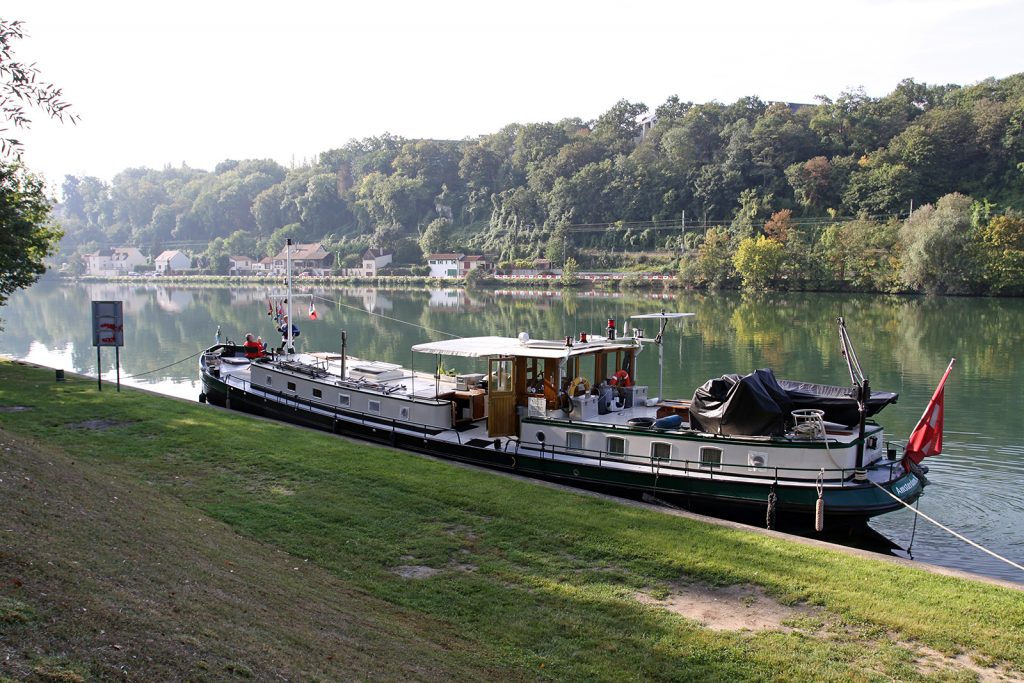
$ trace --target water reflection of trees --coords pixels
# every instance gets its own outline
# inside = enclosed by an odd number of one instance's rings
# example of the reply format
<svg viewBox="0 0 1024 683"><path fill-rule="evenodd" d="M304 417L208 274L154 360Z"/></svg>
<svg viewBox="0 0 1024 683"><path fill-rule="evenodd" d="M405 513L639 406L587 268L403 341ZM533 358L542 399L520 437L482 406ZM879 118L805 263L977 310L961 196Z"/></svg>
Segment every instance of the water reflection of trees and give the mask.
<svg viewBox="0 0 1024 683"><path fill-rule="evenodd" d="M296 297L300 349L340 349L340 330L348 331L350 353L408 365L411 344L448 335L515 335L526 330L533 338L558 339L581 332L604 333L607 318L615 318L620 332L631 315L665 310L696 313L696 318L671 323L664 347L666 395L687 396L709 377L772 366L779 376L847 384L846 364L839 353L835 317L845 316L863 364L876 388L901 391L904 406L885 420L903 432L913 426L951 355L960 362L947 394L947 406L969 414L973 430L1015 424L1023 406L1019 389L1024 373L1019 351L1024 345L1024 300L882 297L861 295L786 293L751 297L732 292L712 294L681 293L674 301L662 302L629 295L605 298L572 294L516 296L479 291L440 295L423 289L306 288L305 295L317 295L318 322L306 320L308 298ZM16 295L2 311L6 326L0 339L1 352L24 357L36 340L51 349L73 348L71 356L75 369L94 372L95 350L91 345L90 300L123 300L126 319L126 343L121 360L127 374L142 374L198 352L211 343L219 325L224 338L241 339L249 330L276 344L277 335L267 311L267 287L166 287L104 283L70 286L45 281ZM640 357L641 380L655 384L657 350L650 345ZM196 377L195 363L189 362L168 369L163 376L178 380ZM656 335L657 325L649 322L643 326L648 339ZM113 353L104 354L104 371L113 369ZM416 359L417 367L431 367L432 360Z"/></svg>

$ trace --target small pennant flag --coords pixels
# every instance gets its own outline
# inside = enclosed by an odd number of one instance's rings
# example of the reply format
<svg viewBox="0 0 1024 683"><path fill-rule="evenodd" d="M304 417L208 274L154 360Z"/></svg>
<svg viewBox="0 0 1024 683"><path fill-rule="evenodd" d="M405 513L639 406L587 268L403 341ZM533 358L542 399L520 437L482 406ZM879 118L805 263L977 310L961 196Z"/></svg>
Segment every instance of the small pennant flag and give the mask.
<svg viewBox="0 0 1024 683"><path fill-rule="evenodd" d="M317 312L315 308L315 305L311 300L309 308L309 316L310 320L317 320Z"/></svg>

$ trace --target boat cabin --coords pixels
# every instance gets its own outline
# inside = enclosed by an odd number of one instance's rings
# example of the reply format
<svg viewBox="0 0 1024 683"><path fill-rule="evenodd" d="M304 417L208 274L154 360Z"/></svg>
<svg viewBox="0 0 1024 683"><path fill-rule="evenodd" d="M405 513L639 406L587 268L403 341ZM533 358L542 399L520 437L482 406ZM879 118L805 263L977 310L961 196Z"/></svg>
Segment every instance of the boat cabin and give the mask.
<svg viewBox="0 0 1024 683"><path fill-rule="evenodd" d="M634 381L637 357L643 347L634 338L612 339L582 335L580 340L569 338L563 341L532 340L524 334L518 338L494 337L462 338L414 345L412 350L426 354L487 360L486 393L481 388L475 399L482 404L488 418L488 435L493 437L518 435L520 418L526 415L537 417L558 411L585 419L598 415L600 396L591 392L592 388L605 384L616 387L616 397L626 406L646 401L646 387L635 387Z"/></svg>

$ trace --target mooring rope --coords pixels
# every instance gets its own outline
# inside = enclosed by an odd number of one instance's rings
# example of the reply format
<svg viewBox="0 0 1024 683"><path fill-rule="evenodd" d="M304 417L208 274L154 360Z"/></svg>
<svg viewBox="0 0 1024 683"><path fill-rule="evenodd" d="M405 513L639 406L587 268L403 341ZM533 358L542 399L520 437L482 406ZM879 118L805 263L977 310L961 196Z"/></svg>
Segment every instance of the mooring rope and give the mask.
<svg viewBox="0 0 1024 683"><path fill-rule="evenodd" d="M421 329L426 331L443 335L453 338L463 338L459 335L431 328L408 321L381 314L366 310L360 307L347 304L318 295L311 295L313 299L318 299L324 302L332 304L341 308L346 308L391 321L400 323Z"/></svg>
<svg viewBox="0 0 1024 683"><path fill-rule="evenodd" d="M196 353L167 365L141 373L128 376L127 378L136 378L155 373L192 359L204 353L204 351L200 351Z"/></svg>
<svg viewBox="0 0 1024 683"><path fill-rule="evenodd" d="M969 544L993 557L1024 572L1024 566L1016 563L992 551L956 532L920 511L914 508L876 482L871 481L871 483L913 512L959 539Z"/></svg>

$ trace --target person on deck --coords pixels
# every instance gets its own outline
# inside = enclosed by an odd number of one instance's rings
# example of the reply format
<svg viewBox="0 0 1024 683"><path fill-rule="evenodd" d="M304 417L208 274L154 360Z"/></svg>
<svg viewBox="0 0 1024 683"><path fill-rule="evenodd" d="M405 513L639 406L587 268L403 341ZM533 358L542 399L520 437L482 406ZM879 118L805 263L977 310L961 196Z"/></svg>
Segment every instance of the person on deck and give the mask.
<svg viewBox="0 0 1024 683"><path fill-rule="evenodd" d="M263 352L261 346L254 338L252 333L247 333L245 339L243 346L247 358L254 359L263 356Z"/></svg>
<svg viewBox="0 0 1024 683"><path fill-rule="evenodd" d="M278 328L279 333L282 335L281 347L277 350L279 354L285 352L288 341L288 317L284 316L281 324ZM299 328L293 324L291 326L291 331L292 341L299 336L300 333ZM289 353L294 353L294 345L286 350Z"/></svg>

